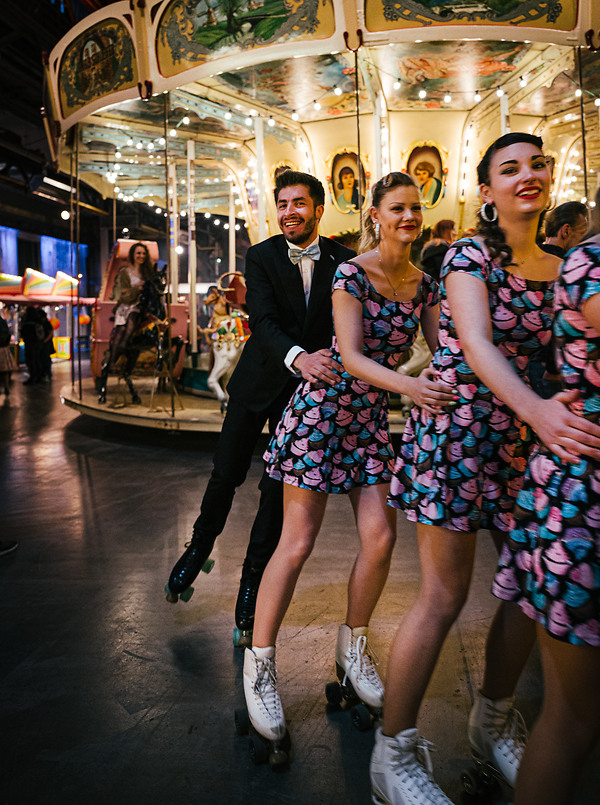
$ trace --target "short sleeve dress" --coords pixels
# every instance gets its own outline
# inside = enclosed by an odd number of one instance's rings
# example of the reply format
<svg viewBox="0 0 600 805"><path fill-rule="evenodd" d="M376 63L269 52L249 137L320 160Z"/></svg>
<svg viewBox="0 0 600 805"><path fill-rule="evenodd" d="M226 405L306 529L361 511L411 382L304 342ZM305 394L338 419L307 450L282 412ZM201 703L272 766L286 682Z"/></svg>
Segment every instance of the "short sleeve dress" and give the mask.
<svg viewBox="0 0 600 805"><path fill-rule="evenodd" d="M394 458L388 427L388 393L376 388L344 371L334 386L318 383L302 382L288 404L264 455L270 476L301 488L328 493L346 493L354 487L389 482ZM419 324L423 306L437 305L437 283L424 274L415 298L407 302L390 300L376 290L362 267L352 261L338 266L331 290L343 290L362 302L363 319L364 355L391 369L396 367L402 353L411 347L419 331ZM341 363L335 333L332 345L332 358Z"/></svg>
<svg viewBox="0 0 600 805"><path fill-rule="evenodd" d="M520 489L533 436L531 429L477 377L465 360L450 312L443 281L452 271L468 273L486 284L492 323L493 343L525 382L529 382L527 372L530 359L539 355L551 337L553 282L532 281L517 277L491 259L483 242L478 238L465 238L456 242L447 252L442 269L439 336L432 366L439 371L443 380L453 386L459 398L455 405L433 416L415 406L411 410L394 470L388 503L405 511L409 520L466 532L476 531L481 528L509 531L514 502Z"/></svg>
<svg viewBox="0 0 600 805"><path fill-rule="evenodd" d="M541 623L550 635L562 641L578 645L600 646L600 462L583 456L578 464L565 464L542 444L533 453L528 466L522 490L517 499L514 527L503 549L493 587L494 594L501 599L516 601L527 616ZM582 313L584 303L600 291L600 243L593 243L574 249L568 256L557 283L554 330L562 379L565 389L579 389L580 396L570 409L593 423L600 424L600 334L589 325Z"/></svg>

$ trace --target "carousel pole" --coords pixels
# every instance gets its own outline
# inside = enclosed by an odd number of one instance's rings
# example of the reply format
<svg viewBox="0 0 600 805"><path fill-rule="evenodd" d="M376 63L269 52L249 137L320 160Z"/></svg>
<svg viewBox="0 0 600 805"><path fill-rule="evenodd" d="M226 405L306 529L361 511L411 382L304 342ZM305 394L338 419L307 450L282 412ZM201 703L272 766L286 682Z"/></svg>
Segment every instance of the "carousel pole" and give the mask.
<svg viewBox="0 0 600 805"><path fill-rule="evenodd" d="M79 130L77 123L76 132L76 250L77 292L77 316L75 320L74 340L77 350L79 399L81 402L82 396L82 383L81 362L80 339L79 312L79 286L81 277L80 268L80 200L79 195L80 191L79 176ZM74 313L74 305L71 304L72 315ZM71 352L73 351L73 346Z"/></svg>
<svg viewBox="0 0 600 805"><path fill-rule="evenodd" d="M576 54L578 67L579 85L579 89L581 93L579 97L580 105L581 130L582 142L582 153L584 180L584 194L587 201L589 197L588 192L587 159L586 139L585 120L585 113L583 91L583 74L582 69L581 46L576 47Z"/></svg>
<svg viewBox="0 0 600 805"><path fill-rule="evenodd" d="M258 116L254 118L254 125L256 149L256 168L257 182L258 204L258 239L261 242L267 238L266 211L265 186L264 179L264 130L262 117Z"/></svg>
<svg viewBox="0 0 600 805"><path fill-rule="evenodd" d="M167 213L166 222L167 254L167 291L166 298L167 328L167 343L168 357L167 361L171 390L171 414L173 418L175 414L174 403L174 393L172 377L172 372L173 368L172 361L171 315L171 298L172 296L171 285L172 266L171 257L172 250L170 241L171 235L171 226L170 215ZM169 93L163 94L163 116L165 148L165 190L166 206L169 207L169 176L168 153L168 113Z"/></svg>
<svg viewBox="0 0 600 805"><path fill-rule="evenodd" d="M235 216L235 209L233 187L233 180L230 185L229 196L229 216L228 220L229 226L228 238L229 252L229 272L232 273L236 271L236 257Z"/></svg>
<svg viewBox="0 0 600 805"><path fill-rule="evenodd" d="M358 178L359 200L362 195L363 184L364 180L361 156L360 121L359 96L359 83L358 52L363 43L363 33L361 29L356 30L358 41L358 45L354 48L350 47L349 42L349 35L347 31L344 31L344 39L347 47L354 55L355 93L356 120L357 138L357 168ZM363 224L362 217L362 205L359 201L359 237L362 237Z"/></svg>
<svg viewBox="0 0 600 805"><path fill-rule="evenodd" d="M71 189L69 201L69 205L70 241L70 273L71 277L75 277L74 254L73 248L74 246L74 190L74 156L73 149L71 149L70 158L70 187ZM72 388L74 388L74 365L71 359L71 374ZM72 321L70 317L72 313L67 316L67 330L72 329Z"/></svg>
<svg viewBox="0 0 600 805"><path fill-rule="evenodd" d="M189 320L192 364L195 369L197 362L198 348L197 329L197 299L196 295L197 269L196 229L195 210L195 140L189 139L187 143L188 201L188 266L189 288Z"/></svg>

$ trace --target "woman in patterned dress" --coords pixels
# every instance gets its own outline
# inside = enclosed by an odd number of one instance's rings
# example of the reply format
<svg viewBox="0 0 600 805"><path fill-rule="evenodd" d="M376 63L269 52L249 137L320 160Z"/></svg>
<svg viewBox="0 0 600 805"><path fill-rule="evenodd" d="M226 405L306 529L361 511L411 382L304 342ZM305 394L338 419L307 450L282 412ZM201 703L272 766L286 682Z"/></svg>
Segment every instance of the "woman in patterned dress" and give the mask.
<svg viewBox="0 0 600 805"><path fill-rule="evenodd" d="M600 736L600 460L582 457L579 463L564 463L542 443L532 454L514 512L514 525L502 553L492 592L500 599L517 602L526 616L535 620L545 682L543 706L524 753L515 794L515 805L558 805L571 801L582 765ZM600 423L600 234L571 251L562 267L555 294L555 318L553 328L564 389L578 390L579 396L571 405L573 412L596 424Z"/></svg>
<svg viewBox="0 0 600 805"><path fill-rule="evenodd" d="M285 720L276 686L275 645L278 630L291 600L299 574L314 545L323 519L328 493L347 493L354 509L361 545L349 579L346 623L340 627L336 651L337 672L349 679L359 696L369 705L381 707L384 689L366 648L368 622L387 578L395 536L395 515L385 504L393 462L387 418L387 390L406 394L430 412L453 398L452 389L427 368L419 377L406 377L394 371L402 353L410 348L421 324L429 345L435 344L438 320L436 283L410 263L410 250L423 222L419 194L410 176L393 172L375 183L372 205L365 219L367 249L361 256L338 267L333 284L334 339L331 353L345 368L336 385L302 382L288 405L265 454L270 475L284 482L284 521L280 542L264 573L257 598L252 648L246 650L244 664L244 687L250 719L259 733L275 741L285 735Z"/></svg>
<svg viewBox="0 0 600 805"><path fill-rule="evenodd" d="M432 414L415 406L408 421L391 485L390 505L403 509L410 520L416 521L423 580L415 603L401 623L391 648L386 685L386 706L382 732L377 735L371 770L374 791L401 785L430 788L428 773L404 747L419 740L416 726L419 710L442 646L468 595L479 528L490 529L498 551L510 526L513 505L520 488L534 433L563 460L576 462L578 453L600 455L600 429L567 410L574 393L564 391L545 401L529 388L527 372L529 357L540 352L550 337L553 289L560 260L541 251L536 242L539 221L549 199L550 177L540 137L512 132L492 143L477 168L482 207L479 216L477 237L461 239L448 250L442 269L439 336L432 365L460 396L453 411ZM495 616L486 648L486 671L469 720L469 738L474 754L494 765L513 786L524 742L522 720L512 704L515 686L535 638L535 628L513 603L502 603ZM426 802L447 801L432 795Z"/></svg>

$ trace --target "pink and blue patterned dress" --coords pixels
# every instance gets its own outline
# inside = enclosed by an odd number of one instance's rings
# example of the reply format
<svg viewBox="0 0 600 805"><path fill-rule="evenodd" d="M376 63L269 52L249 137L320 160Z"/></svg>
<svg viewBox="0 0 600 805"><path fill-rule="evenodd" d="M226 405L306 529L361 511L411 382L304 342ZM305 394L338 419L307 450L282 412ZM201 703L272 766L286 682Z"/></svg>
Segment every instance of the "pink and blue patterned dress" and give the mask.
<svg viewBox="0 0 600 805"><path fill-rule="evenodd" d="M578 464L565 464L542 444L532 454L514 512L514 527L503 549L493 587L494 594L501 599L516 601L527 616L541 623L550 635L559 640L578 645L600 646L600 462L583 456ZM558 363L565 389L578 389L580 398L570 406L571 410L593 423L600 424L600 334L589 325L582 312L583 304L600 291L600 242L591 243L571 251L563 265L556 291L554 332L558 353Z"/></svg>
<svg viewBox="0 0 600 805"><path fill-rule="evenodd" d="M388 427L388 393L376 388L344 371L334 386L318 383L302 382L287 406L264 455L270 476L301 488L327 493L346 493L354 487L389 482L394 458ZM374 288L363 268L352 261L338 266L331 290L343 290L362 302L364 354L391 370L396 367L402 353L410 348L418 334L422 308L437 305L437 283L424 274L415 298L409 301L394 301L383 296ZM335 334L332 346L332 358L341 363Z"/></svg>
<svg viewBox="0 0 600 805"><path fill-rule="evenodd" d="M442 274L438 346L431 365L440 372L441 379L453 386L459 400L434 416L413 406L405 429L390 488L388 504L404 510L409 520L466 532L476 531L481 528L509 531L514 503L521 486L533 437L531 429L476 376L465 360L448 304L443 279L452 272L468 273L486 284L492 323L493 342L521 378L528 382L527 370L530 359L539 357L551 336L553 282L533 281L520 278L491 260L482 239L466 238L456 242L446 253Z"/></svg>

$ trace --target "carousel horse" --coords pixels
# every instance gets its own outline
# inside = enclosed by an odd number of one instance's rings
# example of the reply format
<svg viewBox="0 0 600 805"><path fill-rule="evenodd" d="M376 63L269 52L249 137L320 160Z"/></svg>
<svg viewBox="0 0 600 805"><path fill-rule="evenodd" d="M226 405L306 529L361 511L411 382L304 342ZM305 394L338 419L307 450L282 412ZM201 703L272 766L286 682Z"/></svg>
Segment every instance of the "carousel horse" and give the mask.
<svg viewBox="0 0 600 805"><path fill-rule="evenodd" d="M432 356L422 332L419 333L412 346L406 354L406 359L396 367L396 371L407 376L418 376L430 363ZM413 403L411 399L405 395L400 395L402 409L406 412L412 407Z"/></svg>
<svg viewBox="0 0 600 805"><path fill-rule="evenodd" d="M210 289L202 304L214 307L208 328L201 329L207 343L212 347L213 365L207 380L208 387L216 396L220 404L221 414L227 409L228 396L225 386L241 355L243 345L249 336L248 317L242 308L243 304L237 291L241 281L243 288L243 276L235 272L233 276L235 281L227 288L223 288L222 281L232 274L226 274L219 278L218 285ZM231 302L226 298L228 294L233 294L235 300Z"/></svg>

